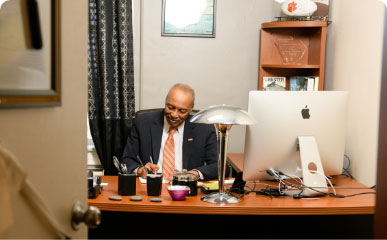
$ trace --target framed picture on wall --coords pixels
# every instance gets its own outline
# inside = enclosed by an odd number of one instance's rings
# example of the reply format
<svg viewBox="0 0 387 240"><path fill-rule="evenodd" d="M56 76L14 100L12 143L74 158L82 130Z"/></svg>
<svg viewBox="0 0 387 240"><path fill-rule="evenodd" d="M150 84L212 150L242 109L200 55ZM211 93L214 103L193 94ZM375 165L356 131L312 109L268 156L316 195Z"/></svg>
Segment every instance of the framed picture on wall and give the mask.
<svg viewBox="0 0 387 240"><path fill-rule="evenodd" d="M60 38L59 34L60 4L60 0L0 0L0 108L25 107L58 106L61 104L60 58Z"/></svg>
<svg viewBox="0 0 387 240"><path fill-rule="evenodd" d="M180 37L178 36L191 37L204 37L215 38L215 22L216 0L163 0L162 15L162 36L173 36Z"/></svg>

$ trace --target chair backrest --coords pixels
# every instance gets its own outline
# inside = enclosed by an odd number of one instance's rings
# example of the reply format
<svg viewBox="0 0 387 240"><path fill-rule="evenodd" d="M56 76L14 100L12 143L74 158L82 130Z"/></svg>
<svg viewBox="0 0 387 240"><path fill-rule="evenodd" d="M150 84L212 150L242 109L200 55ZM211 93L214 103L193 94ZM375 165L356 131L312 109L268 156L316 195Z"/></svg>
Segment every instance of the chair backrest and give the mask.
<svg viewBox="0 0 387 240"><path fill-rule="evenodd" d="M163 108L155 108L153 109L146 109L140 110L136 112L136 115L146 113L158 111L165 109ZM195 109L189 114L192 115L193 115L197 113L198 111L199 113L199 110L195 110Z"/></svg>

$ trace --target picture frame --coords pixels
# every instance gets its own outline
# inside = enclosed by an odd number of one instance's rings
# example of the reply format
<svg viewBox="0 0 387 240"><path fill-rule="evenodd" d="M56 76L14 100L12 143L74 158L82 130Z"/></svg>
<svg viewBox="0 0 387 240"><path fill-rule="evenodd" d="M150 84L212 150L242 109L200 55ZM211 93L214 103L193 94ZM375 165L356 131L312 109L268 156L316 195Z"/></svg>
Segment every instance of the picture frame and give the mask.
<svg viewBox="0 0 387 240"><path fill-rule="evenodd" d="M162 25L161 30L162 28L161 36L181 37L192 37L215 38L216 18L216 0L162 0L162 19L161 23Z"/></svg>
<svg viewBox="0 0 387 240"><path fill-rule="evenodd" d="M0 12L0 20L3 14L3 19L13 19L8 28L6 21L0 28L0 41L8 45L0 45L0 52L6 52L8 50L7 54L0 56L0 108L40 107L49 106L57 106L61 105L60 37L60 0L14 0L3 3ZM17 36L17 40L8 38L8 36Z"/></svg>

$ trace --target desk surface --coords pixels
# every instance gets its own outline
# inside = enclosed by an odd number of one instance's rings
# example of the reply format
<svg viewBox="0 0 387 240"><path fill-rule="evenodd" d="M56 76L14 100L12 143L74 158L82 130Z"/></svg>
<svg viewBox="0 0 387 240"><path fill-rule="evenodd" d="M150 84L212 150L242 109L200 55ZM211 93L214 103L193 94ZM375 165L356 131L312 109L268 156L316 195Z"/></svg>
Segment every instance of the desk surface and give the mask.
<svg viewBox="0 0 387 240"><path fill-rule="evenodd" d="M243 170L244 158L244 154L238 153L230 153L226 156L228 156L227 162L238 172L242 172Z"/></svg>
<svg viewBox="0 0 387 240"><path fill-rule="evenodd" d="M321 197L317 200L295 199L291 197L271 198L267 196L262 196L252 193L245 195L240 203L234 204L214 204L201 201L200 198L205 195L198 190L198 196L187 197L185 201L173 201L167 192L166 185L163 185L162 193L161 197L163 201L159 203L150 201L151 197L146 196L146 184L141 184L138 178L136 195L144 197L142 201L137 202L129 200L130 196L123 196L121 201L114 201L107 198L112 195L118 196L117 189L117 176L103 176L101 181L109 184L107 185L97 199L88 199L89 206L94 206L104 211L137 212L160 213L187 214L206 214L229 215L340 215L363 214L373 214L375 205L375 194L360 195L352 197L344 198ZM365 188L365 186L345 176L337 176L335 179L337 193L346 195L363 192L374 191L370 189L339 189L340 187L353 188ZM267 181L262 181L256 185L256 190L264 188Z"/></svg>

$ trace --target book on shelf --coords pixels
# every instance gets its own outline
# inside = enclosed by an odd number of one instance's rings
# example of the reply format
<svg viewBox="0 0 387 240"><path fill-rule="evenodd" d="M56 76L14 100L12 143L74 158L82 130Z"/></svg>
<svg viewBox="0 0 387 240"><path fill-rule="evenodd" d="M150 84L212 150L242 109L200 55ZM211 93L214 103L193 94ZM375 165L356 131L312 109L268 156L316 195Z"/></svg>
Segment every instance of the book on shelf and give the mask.
<svg viewBox="0 0 387 240"><path fill-rule="evenodd" d="M307 80L306 87L306 91L314 91L314 84L315 80L314 77L306 77L306 82Z"/></svg>
<svg viewBox="0 0 387 240"><path fill-rule="evenodd" d="M263 77L263 90L266 91L282 91L286 90L286 77Z"/></svg>
<svg viewBox="0 0 387 240"><path fill-rule="evenodd" d="M306 85L307 81L306 81L305 77L299 76L292 76L294 77L290 77L289 82L289 91L306 91L307 86Z"/></svg>
<svg viewBox="0 0 387 240"><path fill-rule="evenodd" d="M319 88L319 77L317 76L315 77L314 78L314 91L319 91L318 86Z"/></svg>
<svg viewBox="0 0 387 240"><path fill-rule="evenodd" d="M289 80L289 91L318 91L318 77L300 76L291 76Z"/></svg>

